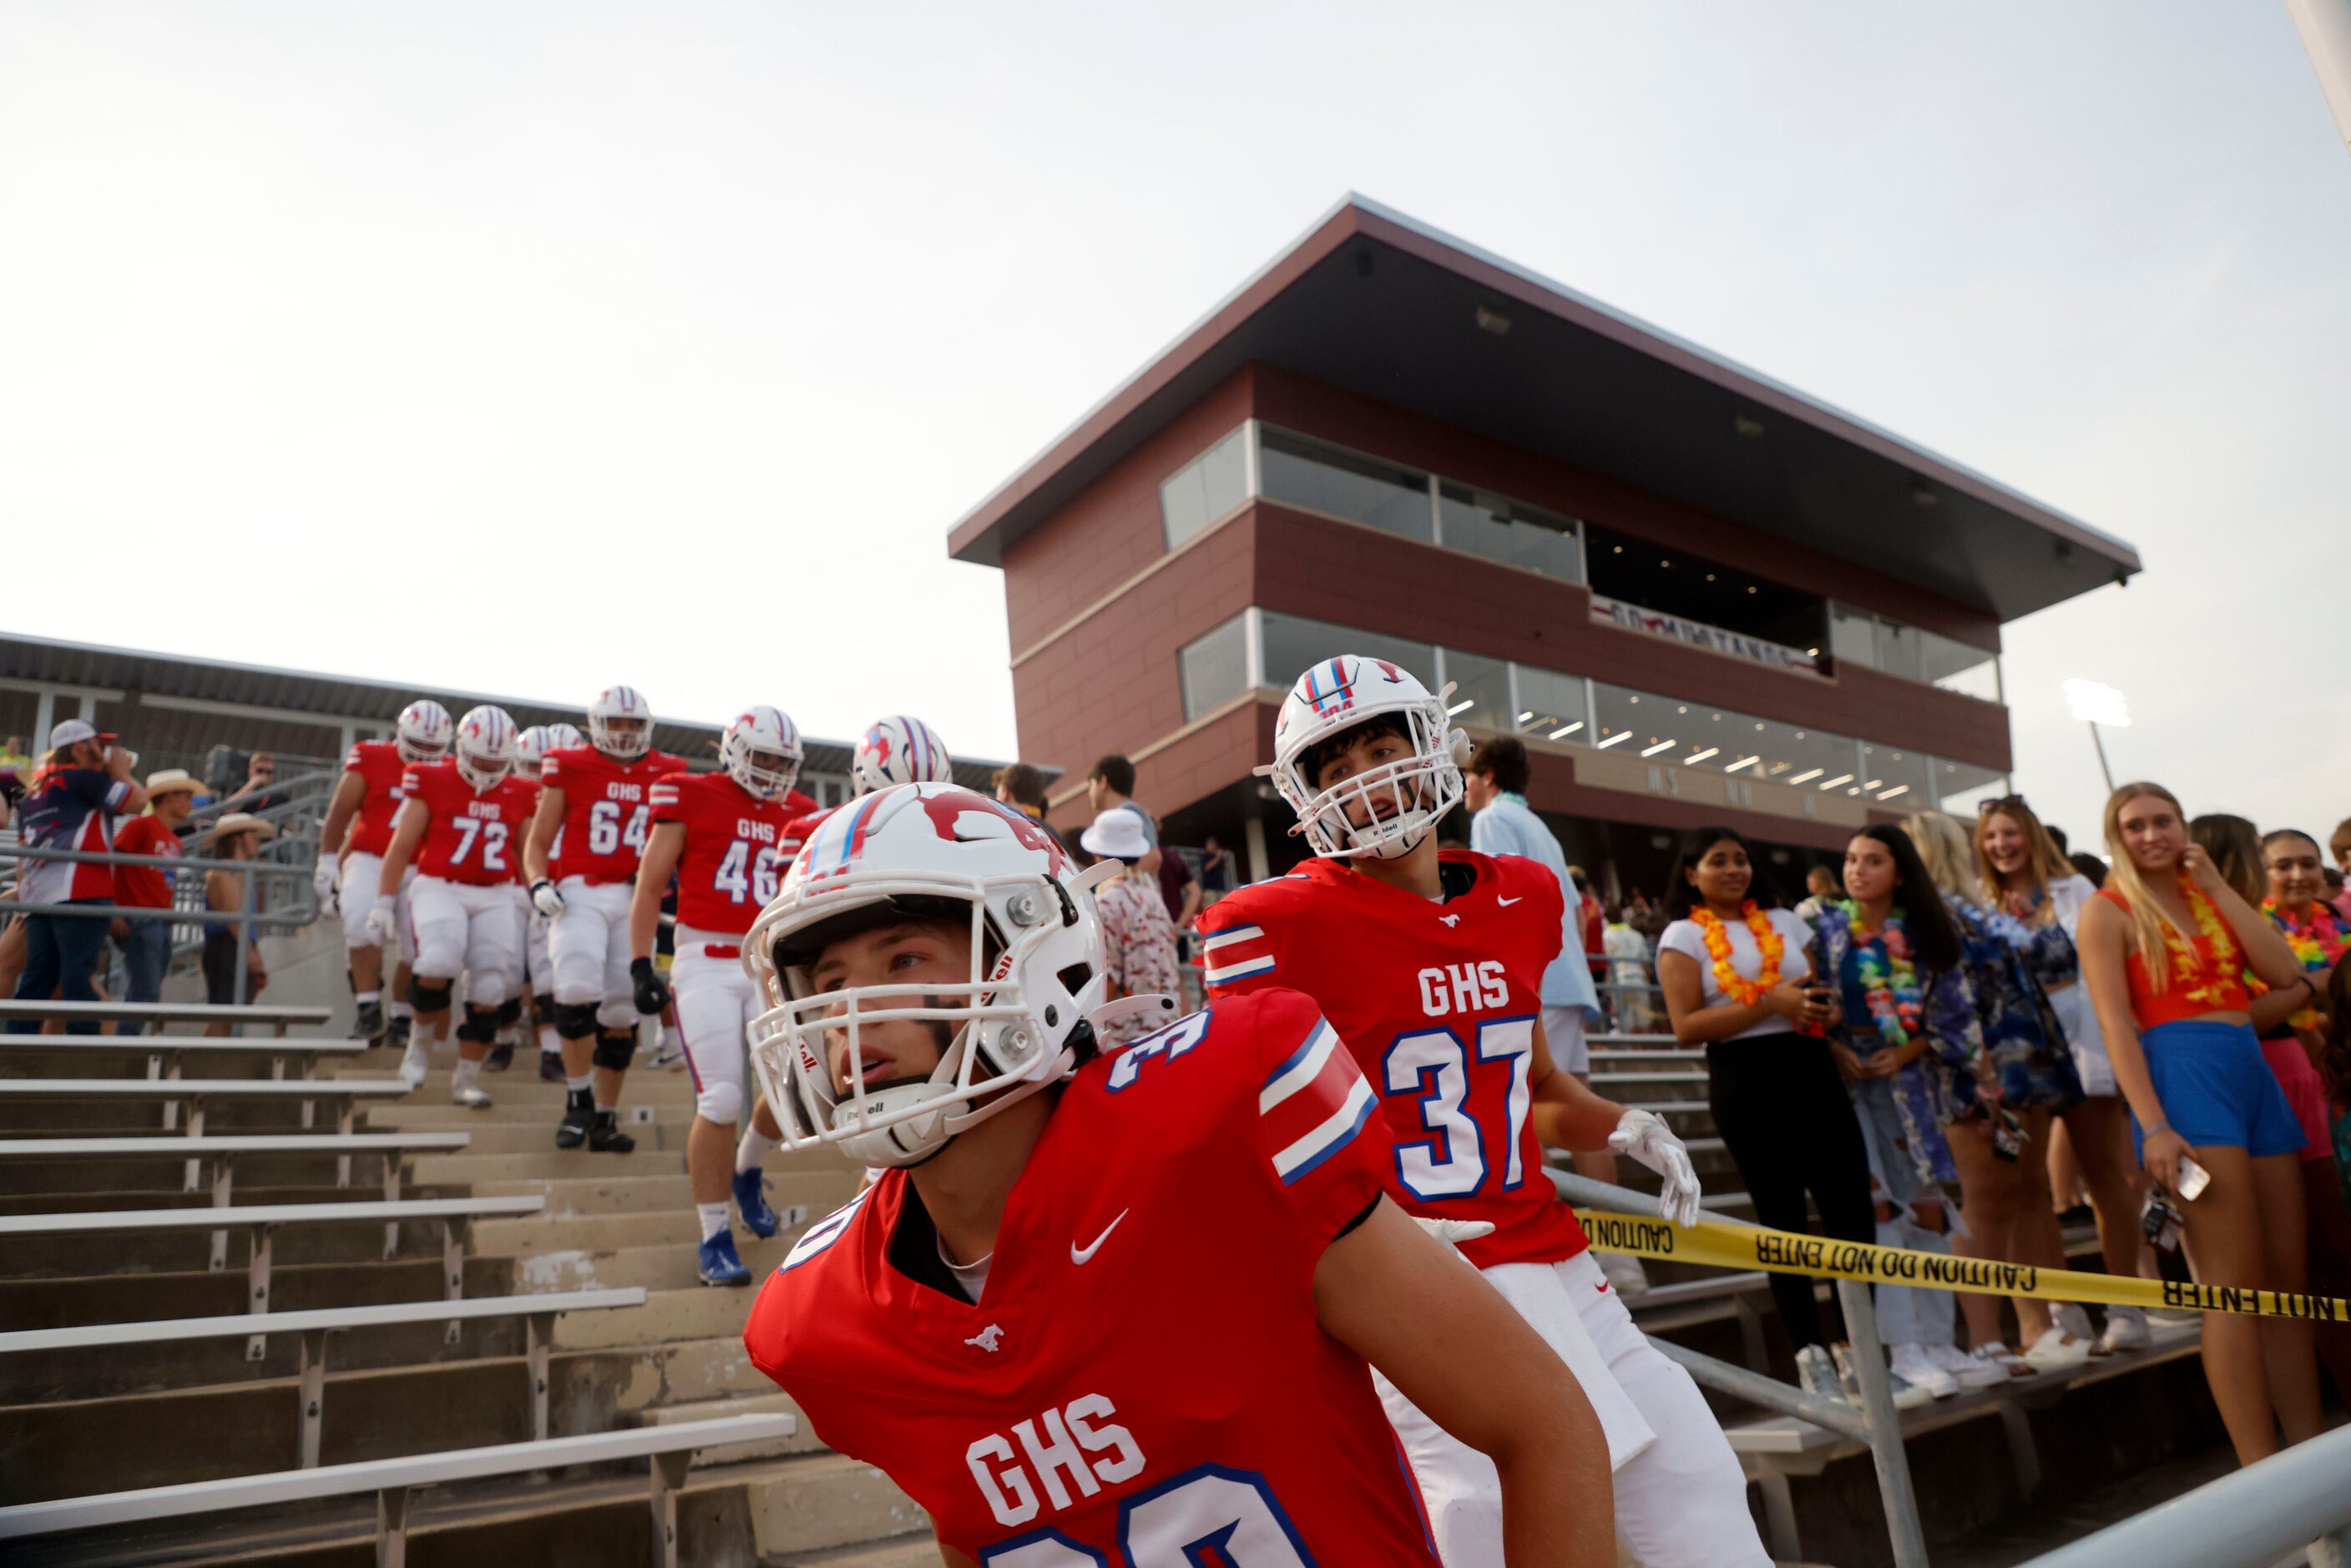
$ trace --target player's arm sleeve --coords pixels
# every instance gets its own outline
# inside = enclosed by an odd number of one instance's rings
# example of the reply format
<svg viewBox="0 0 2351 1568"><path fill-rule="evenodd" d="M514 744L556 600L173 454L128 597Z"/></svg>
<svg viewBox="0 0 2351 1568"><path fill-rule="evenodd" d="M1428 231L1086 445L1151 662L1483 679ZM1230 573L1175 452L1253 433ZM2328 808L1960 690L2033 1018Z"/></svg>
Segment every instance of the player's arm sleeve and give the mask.
<svg viewBox="0 0 2351 1568"><path fill-rule="evenodd" d="M673 822L684 825L686 820L686 809L679 779L674 776L657 779L648 788L648 800L651 823L655 826Z"/></svg>
<svg viewBox="0 0 2351 1568"><path fill-rule="evenodd" d="M1310 1245L1310 1260L1362 1218L1381 1195L1390 1162L1390 1145L1374 1088L1359 1069L1350 1050L1310 999L1295 992L1273 991L1257 999L1256 1030L1259 1074L1257 1104L1258 1154L1287 1207L1296 1215Z"/></svg>
<svg viewBox="0 0 2351 1568"><path fill-rule="evenodd" d="M423 789L421 770L413 766L403 770L401 788L404 802L418 797Z"/></svg>
<svg viewBox="0 0 2351 1568"><path fill-rule="evenodd" d="M1211 999L1238 996L1280 985L1277 936L1260 917L1254 899L1232 894L1198 916L1204 978Z"/></svg>

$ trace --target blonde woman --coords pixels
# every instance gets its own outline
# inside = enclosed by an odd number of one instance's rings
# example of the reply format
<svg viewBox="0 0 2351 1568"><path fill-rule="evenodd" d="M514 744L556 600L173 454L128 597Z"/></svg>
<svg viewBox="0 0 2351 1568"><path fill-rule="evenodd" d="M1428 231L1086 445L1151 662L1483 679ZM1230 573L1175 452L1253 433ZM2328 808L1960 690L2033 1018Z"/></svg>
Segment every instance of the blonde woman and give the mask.
<svg viewBox="0 0 2351 1568"><path fill-rule="evenodd" d="M1976 873L1988 902L2021 924L2029 940L2022 954L2056 1017L2083 1092L2081 1099L2057 1113L2058 1125L2044 1151L2051 1186L2072 1197L2076 1178L2090 1198L2105 1271L2121 1279L2138 1275L2143 1245L2139 1218L2145 1186L2131 1153L2126 1105L2120 1095L2098 1019L2084 984L2077 944L2081 915L2097 891L2074 867L2022 796L2008 796L1981 805L1974 834ZM2100 1345L2109 1351L2141 1347L2151 1341L2144 1311L2137 1307L2108 1307Z"/></svg>
<svg viewBox="0 0 2351 1568"><path fill-rule="evenodd" d="M2080 917L2081 964L2149 1179L2181 1200L2188 1260L2199 1284L2302 1291L2306 1277L2304 1192L2298 1161L2305 1135L2263 1058L2252 1029L2246 971L2273 988L2294 987L2302 973L2283 936L2232 888L2191 838L2176 796L2159 785L2139 781L2113 792L2102 817L2113 869L2108 883ZM2241 1463L2250 1464L2290 1445L2323 1429L2310 1322L2208 1312L2201 1328L2204 1371Z"/></svg>

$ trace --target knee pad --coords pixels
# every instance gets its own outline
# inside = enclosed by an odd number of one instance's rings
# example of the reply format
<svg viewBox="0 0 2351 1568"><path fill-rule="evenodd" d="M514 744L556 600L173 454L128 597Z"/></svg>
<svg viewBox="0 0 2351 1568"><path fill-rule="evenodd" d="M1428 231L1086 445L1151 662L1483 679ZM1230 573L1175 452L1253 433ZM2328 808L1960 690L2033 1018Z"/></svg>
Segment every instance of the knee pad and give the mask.
<svg viewBox="0 0 2351 1568"><path fill-rule="evenodd" d="M464 1021L457 1025L455 1033L460 1040L487 1045L494 1040L496 1030L496 1009L468 1007Z"/></svg>
<svg viewBox="0 0 2351 1568"><path fill-rule="evenodd" d="M736 1125L742 1114L744 1095L740 1083L707 1080L695 1100L696 1113L706 1121L728 1128Z"/></svg>
<svg viewBox="0 0 2351 1568"><path fill-rule="evenodd" d="M408 990L408 998L412 1008L422 1012L437 1012L446 1009L451 1004L454 989L454 981L434 983L412 975Z"/></svg>
<svg viewBox="0 0 2351 1568"><path fill-rule="evenodd" d="M536 993L532 998L534 1014L537 1020L542 1023L552 1023L557 1016L557 1005L551 993Z"/></svg>
<svg viewBox="0 0 2351 1568"><path fill-rule="evenodd" d="M519 1022L522 1015L522 999L518 995L507 998L496 1008L495 1015L495 1024L500 1028L512 1027Z"/></svg>
<svg viewBox="0 0 2351 1568"><path fill-rule="evenodd" d="M603 1032L599 1034L592 1056L593 1066L617 1071L625 1071L630 1065L637 1048L636 1033L632 1030L624 1033Z"/></svg>
<svg viewBox="0 0 2351 1568"><path fill-rule="evenodd" d="M596 1019L597 1003L564 1003L557 1002L550 1009L553 1021L560 1037L567 1039L578 1039L595 1035L598 1031Z"/></svg>

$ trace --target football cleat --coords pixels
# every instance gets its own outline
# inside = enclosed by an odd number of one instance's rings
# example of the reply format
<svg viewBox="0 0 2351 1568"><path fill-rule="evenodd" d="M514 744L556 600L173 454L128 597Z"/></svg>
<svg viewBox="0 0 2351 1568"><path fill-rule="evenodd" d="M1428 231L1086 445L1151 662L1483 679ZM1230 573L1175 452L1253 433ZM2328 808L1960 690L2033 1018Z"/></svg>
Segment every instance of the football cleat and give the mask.
<svg viewBox="0 0 2351 1568"><path fill-rule="evenodd" d="M579 1149L586 1144L596 1113L584 1090L571 1096L556 1130L556 1147L564 1150Z"/></svg>
<svg viewBox="0 0 2351 1568"><path fill-rule="evenodd" d="M408 1040L397 1075L413 1086L421 1085L428 1073L430 1066L430 1041L428 1037L418 1035Z"/></svg>
<svg viewBox="0 0 2351 1568"><path fill-rule="evenodd" d="M703 1240L699 1248L699 1277L705 1285L722 1287L742 1287L751 1283L751 1273L740 1259L730 1230L723 1229Z"/></svg>
<svg viewBox="0 0 2351 1568"><path fill-rule="evenodd" d="M737 1171L732 1178L733 1192L738 1212L746 1227L754 1236L763 1239L773 1237L779 1228L778 1218L765 1197L763 1170Z"/></svg>
<svg viewBox="0 0 2351 1568"><path fill-rule="evenodd" d="M600 1111L593 1112L593 1121L588 1134L587 1145L591 1152L627 1154L633 1152L635 1141L632 1135L620 1130L617 1122L617 1113Z"/></svg>
<svg viewBox="0 0 2351 1568"><path fill-rule="evenodd" d="M386 1033L386 1019L381 1000L374 1000L358 1005L353 1032L372 1044L380 1043Z"/></svg>
<svg viewBox="0 0 2351 1568"><path fill-rule="evenodd" d="M503 1071L511 1068L515 1053L515 1045L511 1042L502 1042L494 1045L484 1063L486 1070L495 1071Z"/></svg>
<svg viewBox="0 0 2351 1568"><path fill-rule="evenodd" d="M560 1053L542 1051L539 1054L539 1077L542 1082L557 1083L567 1082L567 1076Z"/></svg>

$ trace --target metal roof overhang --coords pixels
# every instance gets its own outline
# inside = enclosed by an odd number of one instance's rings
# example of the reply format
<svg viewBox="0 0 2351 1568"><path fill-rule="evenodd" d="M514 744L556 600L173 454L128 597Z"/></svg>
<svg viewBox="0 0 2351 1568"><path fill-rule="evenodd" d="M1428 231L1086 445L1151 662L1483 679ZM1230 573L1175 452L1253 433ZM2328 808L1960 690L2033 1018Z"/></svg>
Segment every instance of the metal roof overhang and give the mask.
<svg viewBox="0 0 2351 1568"><path fill-rule="evenodd" d="M329 727L346 721L387 724L411 700L425 696L439 701L455 715L486 702L504 707L519 726L582 722L581 709L568 705L375 680L0 633L0 679L125 693L131 700L142 695L276 710L287 719L309 719ZM720 725L657 716L653 744L699 765L712 762ZM806 772L847 776L854 743L803 737ZM984 793L990 792L997 761L958 758L954 766L956 780Z"/></svg>
<svg viewBox="0 0 2351 1568"><path fill-rule="evenodd" d="M2141 570L2135 547L1843 412L1383 206L1351 195L953 528L948 547L954 559L1000 567L1005 547L1053 513L1151 434L1248 361L1261 361L1355 392L1869 567L2007 622ZM1500 334L1479 327L1481 308L1508 319Z"/></svg>

